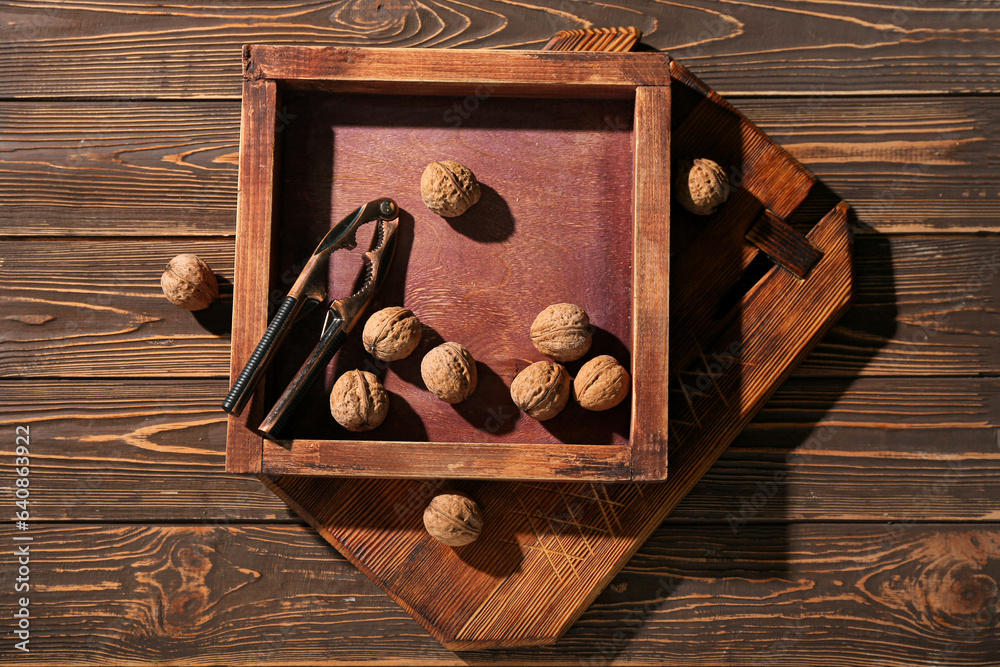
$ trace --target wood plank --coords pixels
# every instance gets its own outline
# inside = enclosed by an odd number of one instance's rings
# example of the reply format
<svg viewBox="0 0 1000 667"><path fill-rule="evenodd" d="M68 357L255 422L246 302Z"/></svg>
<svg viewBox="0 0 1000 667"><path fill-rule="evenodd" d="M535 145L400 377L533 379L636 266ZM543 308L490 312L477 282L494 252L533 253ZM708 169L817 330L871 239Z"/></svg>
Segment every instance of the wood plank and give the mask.
<svg viewBox="0 0 1000 667"><path fill-rule="evenodd" d="M336 91L385 93L382 83L391 82L395 93L432 95L471 94L482 84L509 96L528 97L631 98L637 86L660 86L670 82L670 63L666 53L595 53L479 50L372 48L342 47L325 45L291 46L256 42L244 48L244 75L247 80L273 79L297 87L313 82L332 82Z"/></svg>
<svg viewBox="0 0 1000 667"><path fill-rule="evenodd" d="M99 103L0 104L0 233L7 235L101 235L120 236L124 234L234 236L240 115L238 102L172 102L151 104L128 101L108 101Z"/></svg>
<svg viewBox="0 0 1000 667"><path fill-rule="evenodd" d="M4 243L3 270L0 274L0 377L150 377L169 375L193 377L229 377L229 368L234 240L230 239L127 239L21 239ZM158 281L169 259L182 251L200 255L212 268L220 282L220 299L204 311L189 312L172 305L163 295Z"/></svg>
<svg viewBox="0 0 1000 667"><path fill-rule="evenodd" d="M27 533L15 533L11 524L0 525L0 539L10 545L12 536L30 536L31 660L5 642L0 648L5 664L45 665L166 662L173 664L258 664L269 662L304 664L387 664L431 664L442 665L595 664L670 665L785 664L823 661L846 665L888 664L993 665L1000 646L996 631L996 591L1000 570L1000 524L988 523L973 526L910 523L775 525L748 526L735 535L723 526L663 526L557 645L512 651L448 653L376 587L303 526L108 525L74 526L34 524ZM0 612L9 619L15 611L16 595L0 597Z"/></svg>
<svg viewBox="0 0 1000 667"><path fill-rule="evenodd" d="M234 384L246 365L268 327L271 285L276 270L275 249L279 235L274 220L278 206L280 175L279 145L281 124L279 120L281 96L274 81L246 81L243 87L239 172L239 193L237 207L237 236L235 246L235 280L239 287L233 290L232 327L240 336L230 336L230 387ZM235 473L253 473L261 471L262 436L248 429L249 424L259 424L263 414L263 395L268 380L263 379L248 391L258 392L249 397L239 414L230 414L228 418L227 453L226 470Z"/></svg>
<svg viewBox="0 0 1000 667"><path fill-rule="evenodd" d="M620 480L629 478L629 449L627 445L478 442L435 442L338 440L331 435L330 439L322 440L299 439L280 444L264 442L264 473L271 475L324 475L328 476L421 478L438 477L479 479L483 478L552 480L580 478L599 480Z"/></svg>
<svg viewBox="0 0 1000 667"><path fill-rule="evenodd" d="M800 234L781 218L766 209L747 234L746 239L763 251L772 261L801 279L805 279L822 255Z"/></svg>
<svg viewBox="0 0 1000 667"><path fill-rule="evenodd" d="M644 32L643 43L672 53L723 94L747 93L966 92L998 91L1000 66L992 55L998 51L998 8L989 0L971 0L956 11L952 4L941 0L911 6L883 0L860 4L839 0L830 4L812 5L776 0L746 5L697 0L668 4L615 0L611 3L558 5L531 0L508 5L476 0L458 5L419 4L410 0L364 1L340 8L323 4L303 5L286 0L255 0L222 7L208 3L172 6L141 0L123 6L106 0L81 5L50 0L15 0L6 3L0 19L9 27L0 38L0 64L7 75L4 95L11 97L101 96L112 97L239 97L241 44L252 43L449 47L540 48L557 30L596 26L635 25Z"/></svg>
<svg viewBox="0 0 1000 667"><path fill-rule="evenodd" d="M0 235L117 235L140 232L144 235L234 236L239 132L239 101L149 102L119 101L62 103L50 102L27 104L0 102ZM852 204L862 224L859 232L918 233L1000 231L1000 222L995 214L1000 201L1000 170L982 168L991 162L1000 137L1000 97L899 98L843 99L823 96L806 98L732 99L738 108L813 171L830 188ZM286 108L279 119L287 126L296 122L297 114Z"/></svg>
<svg viewBox="0 0 1000 667"><path fill-rule="evenodd" d="M788 380L667 520L687 523L693 520L748 522L813 519L962 521L998 518L992 492L1000 483L1000 463L995 429L1000 425L1000 379L803 379ZM9 428L27 423L36 435L32 448L32 514L39 520L170 521L193 520L220 523L300 520L255 479L224 474L225 422L217 403L228 387L224 379L210 380L98 380L81 383L70 380L0 381L7 409L0 425ZM13 476L11 449L0 447L0 477Z"/></svg>
<svg viewBox="0 0 1000 667"><path fill-rule="evenodd" d="M668 437L669 425L667 405L663 398L670 389L670 262L671 140L671 86L647 86L636 89L634 130L636 150L633 165L634 201L632 256L632 364L630 369L632 381L632 408L630 434L632 480L659 481L668 477Z"/></svg>
<svg viewBox="0 0 1000 667"><path fill-rule="evenodd" d="M986 237L925 239L876 236L855 238L857 302L797 371L798 375L841 374L888 375L903 373L915 375L995 373L1000 361L1000 351L994 341L1000 326L1000 315L993 306L1000 296L1000 239Z"/></svg>
<svg viewBox="0 0 1000 667"><path fill-rule="evenodd" d="M192 314L170 305L161 294L158 280L167 259L180 252L194 252L204 257L222 279L224 291L233 274L233 241L229 239L65 239L57 245L43 238L5 240L3 271L0 276L0 377L152 377L174 375L193 377L229 377L229 298L225 294L215 306L201 314ZM890 237L862 234L856 238L857 302L796 373L803 376L968 375L994 373L1000 362L995 336L1000 329L1000 317L993 305L1000 296L1000 237ZM672 281L675 286L684 279L674 274Z"/></svg>
<svg viewBox="0 0 1000 667"><path fill-rule="evenodd" d="M731 102L801 162L807 165L820 181L852 205L862 225L859 232L914 233L1000 231L1000 221L995 213L1000 205L1000 178L996 170L985 166L996 162L996 147L1000 141L1000 98L992 97L839 99L819 91L815 97L796 99L772 99L730 98Z"/></svg>

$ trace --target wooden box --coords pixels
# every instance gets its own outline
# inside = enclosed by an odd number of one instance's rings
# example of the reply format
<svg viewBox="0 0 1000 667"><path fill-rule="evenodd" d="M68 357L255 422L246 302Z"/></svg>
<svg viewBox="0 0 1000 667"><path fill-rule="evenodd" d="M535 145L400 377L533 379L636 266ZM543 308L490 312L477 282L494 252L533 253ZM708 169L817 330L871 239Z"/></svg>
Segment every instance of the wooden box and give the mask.
<svg viewBox="0 0 1000 667"><path fill-rule="evenodd" d="M232 358L232 376L238 374L267 326L269 310L285 293L314 246L329 227L359 205L381 196L393 197L401 206L399 241L391 272L368 312L393 304L410 307L426 326L421 346L409 358L387 365L376 362L360 348L360 324L299 410L289 439L275 444L254 430L318 338L322 311L297 323L247 410L228 421L227 471L254 474L533 480L661 480L667 477L667 429L670 173L670 60L660 53L580 53L249 46L245 48ZM517 411L508 389L517 372L542 357L527 338L531 321L546 305L575 302L587 309L595 329L593 349L583 360L566 365L571 375L594 354L612 354L632 372L630 399L608 412L590 413L572 403L555 419L538 423ZM390 395L389 417L381 427L364 434L348 433L329 416L328 395L336 376L355 367L381 376ZM483 184L483 200L460 218L446 219L432 214L419 199L419 178L426 163L451 158L469 165ZM444 339L463 343L478 360L479 387L470 399L453 407L437 400L423 386L418 368L423 354ZM340 251L330 260L330 298L350 294L360 267L359 252Z"/></svg>

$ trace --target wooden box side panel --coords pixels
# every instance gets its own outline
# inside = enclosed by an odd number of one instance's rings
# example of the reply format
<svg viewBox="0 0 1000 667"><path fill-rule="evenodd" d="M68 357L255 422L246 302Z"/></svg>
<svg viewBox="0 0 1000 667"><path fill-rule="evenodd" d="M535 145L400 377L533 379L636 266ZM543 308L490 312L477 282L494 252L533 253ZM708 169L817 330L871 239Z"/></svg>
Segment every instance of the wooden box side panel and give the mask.
<svg viewBox="0 0 1000 667"><path fill-rule="evenodd" d="M269 474L368 477L534 480L592 479L596 481L617 481L629 478L630 449L623 445L573 445L435 442L295 440L282 445L264 441L264 472Z"/></svg>
<svg viewBox="0 0 1000 667"><path fill-rule="evenodd" d="M669 381L668 358L669 332L670 206L670 131L671 87L667 86L639 87L636 92L635 125L633 261L633 296L632 415L630 443L632 450L632 478L636 480L661 480L667 477L668 415L667 397Z"/></svg>
<svg viewBox="0 0 1000 667"><path fill-rule="evenodd" d="M637 86L662 85L670 81L670 59L663 53L588 53L499 50L469 50L295 46L249 45L244 47L244 75L248 80L275 79L291 83L326 82L339 90L361 92L385 92L385 87L373 88L373 84L393 83L393 93L436 95L471 91L475 86L486 85L505 95L528 96L632 97Z"/></svg>
<svg viewBox="0 0 1000 667"><path fill-rule="evenodd" d="M274 81L249 81L244 83L243 90L239 163L235 279L236 288L233 299L233 333L231 355L231 382L235 381L266 328L270 277L270 261L263 259L272 257L273 237L272 222L277 171L276 121L278 105L278 89ZM262 410L259 391L239 416L229 415L227 427L226 470L233 473L257 473L261 471L262 438L247 426L259 424Z"/></svg>

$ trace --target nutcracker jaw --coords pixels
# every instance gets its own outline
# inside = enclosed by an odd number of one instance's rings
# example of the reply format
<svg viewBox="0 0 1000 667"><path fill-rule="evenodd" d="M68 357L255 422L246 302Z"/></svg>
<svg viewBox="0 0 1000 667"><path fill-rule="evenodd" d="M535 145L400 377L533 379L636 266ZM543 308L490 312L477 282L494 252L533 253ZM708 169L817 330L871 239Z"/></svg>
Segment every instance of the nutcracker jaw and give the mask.
<svg viewBox="0 0 1000 667"><path fill-rule="evenodd" d="M342 248L350 249L357 246L356 232L360 226L376 220L381 223L398 218L399 209L394 200L387 198L380 198L371 201L355 210L330 230L319 243L290 290L281 302L277 311L260 341L233 385L222 405L223 410L234 415L239 415L253 393L273 357L275 350L280 347L295 321L299 319L305 305L315 306L325 298L325 282L320 268L331 253Z"/></svg>
<svg viewBox="0 0 1000 667"><path fill-rule="evenodd" d="M331 304L323 328L324 332L331 324L332 315L336 313L345 324L347 331L352 330L371 301L387 275L394 253L399 222L398 218L391 220L380 220L377 226L371 249L364 254L364 280L361 288L350 296L336 300Z"/></svg>
<svg viewBox="0 0 1000 667"><path fill-rule="evenodd" d="M324 373L326 368L359 320L388 273L395 250L398 219L390 220L380 220L370 250L364 254L363 281L361 288L349 296L334 301L329 307L319 342L274 405L259 427L261 434L272 441L280 438L296 409L312 386Z"/></svg>

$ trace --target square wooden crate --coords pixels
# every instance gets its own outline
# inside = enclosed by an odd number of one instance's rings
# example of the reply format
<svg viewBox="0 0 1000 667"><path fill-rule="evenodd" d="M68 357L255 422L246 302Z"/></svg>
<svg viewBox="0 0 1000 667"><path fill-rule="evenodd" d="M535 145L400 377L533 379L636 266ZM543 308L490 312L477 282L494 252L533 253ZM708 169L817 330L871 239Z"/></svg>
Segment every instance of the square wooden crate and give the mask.
<svg viewBox="0 0 1000 667"><path fill-rule="evenodd" d="M421 346L407 360L377 365L360 347L360 324L329 367L324 387L316 386L299 410L288 441L267 441L255 429L319 336L320 311L296 325L246 411L228 419L227 471L255 474L534 480L661 480L667 477L667 428L670 172L670 60L660 53L580 53L249 46L245 48L232 354L232 377L239 373L267 326L269 305L284 295L307 256L326 230L355 207L381 196L393 197L401 206L399 241L391 272L368 312L393 304L411 308L426 326ZM574 302L588 310L595 328L593 349L583 360L566 365L571 374L595 354L613 354L632 372L630 399L611 411L591 414L573 403L553 420L539 423L516 411L508 387L518 371L541 357L526 335L534 316L548 304ZM391 396L386 424L358 435L340 428L328 413L328 390L337 376L353 367L378 373ZM421 355L444 339L463 343L477 359L481 384L470 399L453 407L437 400L425 389L418 373ZM484 186L482 201L461 217L444 220L428 211L419 198L419 176L428 161L453 158L470 166ZM337 252L330 261L330 297L349 294L361 263L356 253Z"/></svg>

